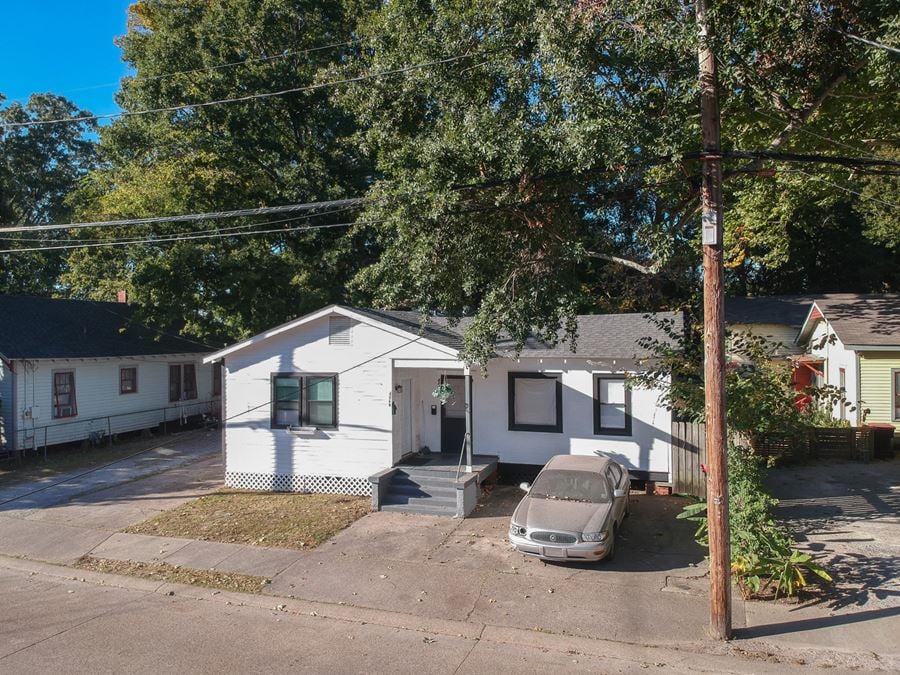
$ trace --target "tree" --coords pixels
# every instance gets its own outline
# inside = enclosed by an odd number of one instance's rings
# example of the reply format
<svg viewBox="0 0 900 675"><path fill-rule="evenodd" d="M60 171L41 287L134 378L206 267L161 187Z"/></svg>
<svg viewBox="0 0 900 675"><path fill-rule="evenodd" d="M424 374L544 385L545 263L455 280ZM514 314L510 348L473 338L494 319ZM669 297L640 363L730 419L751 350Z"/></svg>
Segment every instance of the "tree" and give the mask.
<svg viewBox="0 0 900 675"><path fill-rule="evenodd" d="M0 127L0 224L5 226L66 222L73 212L66 198L86 173L96 165L96 154L92 138L93 124L85 122L47 126ZM48 295L55 291L57 279L64 266L64 255L60 252L0 253L0 293ZM25 104L14 102L4 105L6 99L0 94L0 125L84 116L89 114L63 97L51 94L34 94ZM26 233L8 233L0 238L0 249L29 248L45 244L47 237Z"/></svg>
<svg viewBox="0 0 900 675"><path fill-rule="evenodd" d="M691 4L674 0L573 2L486 1L438 4L400 0L378 6L356 28L361 44L349 69L352 74L380 72L411 64L440 63L347 88L340 99L358 118L360 144L372 153L379 173L365 219L383 222L373 234L385 251L376 264L360 272L354 283L382 304L476 316L466 336L466 354L475 361L487 361L498 334L506 332L521 343L530 331L574 339L573 312L598 307L636 309L683 305L693 293L698 256L697 164L684 158L699 147L695 36ZM790 3L787 10L767 0L749 3L728 0L716 3L725 142L729 149L852 152L831 140L890 158L895 156L896 117L890 92L897 76L880 51L847 37L850 32L888 41L897 39L897 20L888 2ZM764 292L795 283L797 291L815 286L807 274L780 285L765 274L795 265L800 237L772 215L788 206L797 232L813 231L830 203L848 203L849 191L822 183L830 201L808 209L807 183L788 191L777 173L778 199L767 202L759 196L772 190L772 180L758 174L767 164L754 160L728 164L728 238L734 288ZM878 222L858 200L850 202L853 218L844 223L879 244L897 221L895 209ZM827 173L828 180L853 191L875 184L871 176ZM873 286L874 274L858 284ZM805 167L821 176L821 166Z"/></svg>
<svg viewBox="0 0 900 675"><path fill-rule="evenodd" d="M101 130L100 152L106 164L89 176L76 197L81 218L107 219L201 212L334 199L362 192L370 169L347 137L354 128L348 115L333 105L324 89L236 103L125 117ZM126 288L142 308L145 320L164 324L181 323L198 336L241 338L331 301L346 300L345 281L371 258L371 241L341 228L241 236L241 232L280 227L255 223L290 220L286 217L209 223L110 228L89 233L106 240L214 231L218 228L235 227L233 236L168 243L145 242L122 246L73 251L63 282L71 295L108 298L117 288ZM117 100L126 112L231 98L238 94L266 93L313 84L324 67L345 57L350 28L343 4L292 0L228 0L179 2L146 0L130 7L128 33L119 40L124 59L135 69L135 76L123 79ZM352 220L352 212L294 221L293 226Z"/></svg>

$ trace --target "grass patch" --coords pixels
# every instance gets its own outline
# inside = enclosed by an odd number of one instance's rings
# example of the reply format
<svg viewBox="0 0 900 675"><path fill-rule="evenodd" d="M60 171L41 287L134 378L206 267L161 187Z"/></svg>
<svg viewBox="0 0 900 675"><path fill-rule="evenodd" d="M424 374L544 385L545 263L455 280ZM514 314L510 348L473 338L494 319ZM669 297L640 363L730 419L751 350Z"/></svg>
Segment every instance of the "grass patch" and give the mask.
<svg viewBox="0 0 900 675"><path fill-rule="evenodd" d="M143 522L127 528L125 532L147 535L190 538L199 540L293 549L310 549L329 539L371 510L370 498L341 495L282 493L266 493L243 491L221 491L198 498Z"/></svg>
<svg viewBox="0 0 900 675"><path fill-rule="evenodd" d="M212 570L201 570L163 563L148 563L129 561L123 561L83 556L72 565L79 569L144 578L161 582L187 584L223 590L253 593L259 593L270 580L263 577Z"/></svg>
<svg viewBox="0 0 900 675"><path fill-rule="evenodd" d="M81 443L75 443L52 446L47 450L47 458L44 459L42 450L38 453L29 452L22 460L12 459L0 461L0 486L7 486L42 479L52 479L61 475L80 470L87 470L116 461L169 442L177 442L179 435L159 436L144 439L137 434L129 434L131 438L120 440L111 445L106 442L103 446L94 448L84 448Z"/></svg>

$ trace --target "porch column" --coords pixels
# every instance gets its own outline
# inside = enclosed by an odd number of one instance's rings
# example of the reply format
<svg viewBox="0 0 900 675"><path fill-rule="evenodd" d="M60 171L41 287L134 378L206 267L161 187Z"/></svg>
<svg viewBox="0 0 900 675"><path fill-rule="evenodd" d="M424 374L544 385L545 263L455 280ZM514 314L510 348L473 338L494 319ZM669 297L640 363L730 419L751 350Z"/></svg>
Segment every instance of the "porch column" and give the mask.
<svg viewBox="0 0 900 675"><path fill-rule="evenodd" d="M473 453L472 430L472 376L467 367L464 372L465 411L465 437L467 472L473 471Z"/></svg>

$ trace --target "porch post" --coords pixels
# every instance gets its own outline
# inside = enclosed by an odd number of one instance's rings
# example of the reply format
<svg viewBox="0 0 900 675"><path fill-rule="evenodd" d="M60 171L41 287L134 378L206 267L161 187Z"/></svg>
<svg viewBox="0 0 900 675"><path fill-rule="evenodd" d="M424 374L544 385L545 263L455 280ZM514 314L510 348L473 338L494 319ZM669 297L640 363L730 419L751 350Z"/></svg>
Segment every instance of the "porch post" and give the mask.
<svg viewBox="0 0 900 675"><path fill-rule="evenodd" d="M464 372L465 411L465 430L466 434L465 438L466 454L467 472L473 471L473 454L472 431L472 375L467 367Z"/></svg>

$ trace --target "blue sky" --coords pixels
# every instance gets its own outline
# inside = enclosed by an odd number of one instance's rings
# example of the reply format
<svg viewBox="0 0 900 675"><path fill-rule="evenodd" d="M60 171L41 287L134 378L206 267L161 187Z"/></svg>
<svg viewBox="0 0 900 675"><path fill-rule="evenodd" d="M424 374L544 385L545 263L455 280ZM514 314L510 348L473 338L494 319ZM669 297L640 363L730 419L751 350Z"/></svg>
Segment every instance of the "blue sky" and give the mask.
<svg viewBox="0 0 900 675"><path fill-rule="evenodd" d="M31 93L48 91L66 96L82 107L96 114L112 113L118 110L112 96L117 89L116 82L128 71L112 39L125 33L128 0L95 0L88 2L65 0L0 0L0 91L9 99L26 99Z"/></svg>

